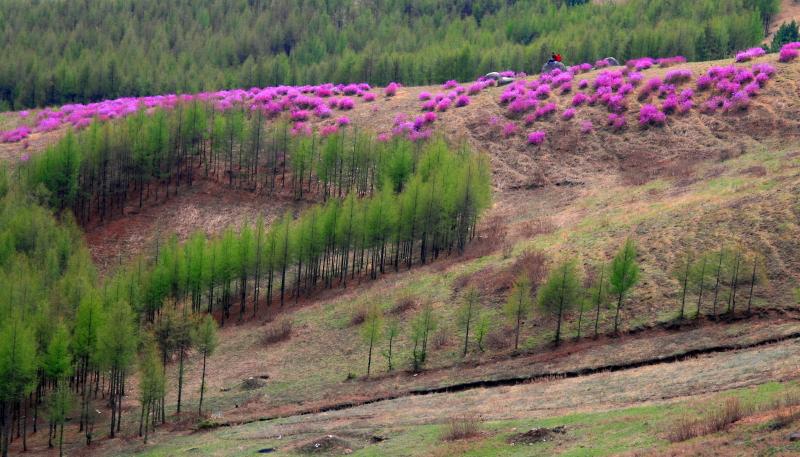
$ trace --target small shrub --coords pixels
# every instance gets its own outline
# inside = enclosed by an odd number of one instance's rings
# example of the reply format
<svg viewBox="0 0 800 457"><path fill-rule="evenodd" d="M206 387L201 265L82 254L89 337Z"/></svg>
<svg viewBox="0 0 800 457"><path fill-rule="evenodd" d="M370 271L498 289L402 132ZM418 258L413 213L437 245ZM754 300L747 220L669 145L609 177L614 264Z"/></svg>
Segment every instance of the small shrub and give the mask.
<svg viewBox="0 0 800 457"><path fill-rule="evenodd" d="M708 414L703 422L704 428L703 430L705 434L713 433L724 430L730 425L744 417L745 411L738 398L728 398L721 408L713 410Z"/></svg>
<svg viewBox="0 0 800 457"><path fill-rule="evenodd" d="M292 321L288 318L284 317L267 325L263 337L263 343L267 345L290 339L292 328Z"/></svg>
<svg viewBox="0 0 800 457"><path fill-rule="evenodd" d="M399 298L389 311L390 314L395 315L402 315L407 311L416 307L417 306L417 302L414 298L409 295Z"/></svg>
<svg viewBox="0 0 800 457"><path fill-rule="evenodd" d="M442 441L454 441L472 438L480 435L480 420L478 417L470 415L461 416L453 418L448 422L443 431L441 438Z"/></svg>
<svg viewBox="0 0 800 457"><path fill-rule="evenodd" d="M354 326L361 325L366 319L368 312L368 307L362 304L361 306L356 306L351 317L350 321L350 325Z"/></svg>
<svg viewBox="0 0 800 457"><path fill-rule="evenodd" d="M528 144L533 145L541 145L544 141L546 137L546 132L542 131L536 131L530 133L527 140Z"/></svg>
<svg viewBox="0 0 800 457"><path fill-rule="evenodd" d="M433 336L432 342L433 344L433 348L436 350L442 349L448 345L450 341L449 334L445 328L439 328Z"/></svg>
<svg viewBox="0 0 800 457"><path fill-rule="evenodd" d="M698 424L696 420L688 416L682 416L668 429L666 438L671 442L682 442L698 436L698 432L697 428Z"/></svg>

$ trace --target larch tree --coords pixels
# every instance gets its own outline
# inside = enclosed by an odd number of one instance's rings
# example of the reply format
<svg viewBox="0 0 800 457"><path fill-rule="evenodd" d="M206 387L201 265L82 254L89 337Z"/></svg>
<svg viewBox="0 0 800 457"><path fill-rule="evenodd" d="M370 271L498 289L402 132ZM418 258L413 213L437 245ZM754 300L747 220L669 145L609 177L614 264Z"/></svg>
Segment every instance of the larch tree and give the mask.
<svg viewBox="0 0 800 457"><path fill-rule="evenodd" d="M15 409L19 411L19 406L34 389L38 364L36 350L36 343L34 333L23 322L20 315L16 314L11 316L0 331L0 401L4 415L3 420L1 449L3 457L8 456L11 433L12 413Z"/></svg>
<svg viewBox="0 0 800 457"><path fill-rule="evenodd" d="M530 280L524 274L517 277L503 309L507 318L514 323L514 350L518 350L521 327L523 321L531 311L533 303L531 297L531 287Z"/></svg>
<svg viewBox="0 0 800 457"><path fill-rule="evenodd" d="M427 359L428 351L427 345L429 336L436 328L438 323L432 307L429 303L426 303L412 322L411 329L411 337L413 346L412 351L412 369L416 372L420 371Z"/></svg>
<svg viewBox="0 0 800 457"><path fill-rule="evenodd" d="M462 357L467 355L470 332L476 320L480 313L479 304L480 297L476 287L470 287L462 297L461 304L457 312L457 316L458 324L464 333L464 339Z"/></svg>
<svg viewBox="0 0 800 457"><path fill-rule="evenodd" d="M213 354L218 344L217 324L211 315L206 315L199 319L193 334L194 343L197 350L202 356L203 360L202 364L201 379L200 396L198 408L198 414L202 415L202 407L204 396L207 358Z"/></svg>
<svg viewBox="0 0 800 457"><path fill-rule="evenodd" d="M609 292L613 294L617 297L617 303L614 322L614 334L618 333L621 309L623 304L624 297L638 281L639 277L639 269L636 257L636 247L634 241L629 237L611 262L609 282L610 288Z"/></svg>
<svg viewBox="0 0 800 457"><path fill-rule="evenodd" d="M696 306L695 319L700 317L704 293L712 272L713 257L707 254L703 254L691 266L688 278L690 290L694 292L697 296L697 302Z"/></svg>
<svg viewBox="0 0 800 457"><path fill-rule="evenodd" d="M569 260L561 263L551 270L543 285L538 289L538 301L539 305L544 311L553 315L556 317L557 323L554 340L555 345L560 344L561 334L561 325L564 313L576 305L580 302L581 294L580 276L577 267L575 260Z"/></svg>
<svg viewBox="0 0 800 457"><path fill-rule="evenodd" d="M398 319L390 319L386 322L385 331L385 337L387 341L387 349L382 352L387 361L387 371L391 372L394 368L393 362L394 352L394 343L400 332L400 325Z"/></svg>
<svg viewBox="0 0 800 457"><path fill-rule="evenodd" d="M366 375L368 378L370 374L373 349L378 340L380 339L383 328L383 314L379 305L373 304L368 307L366 316L361 328L361 333L362 337L368 346L368 361Z"/></svg>
<svg viewBox="0 0 800 457"><path fill-rule="evenodd" d="M177 317L171 336L174 349L178 354L178 377L176 414L180 416L181 410L182 394L183 388L185 360L188 352L192 347L194 342L193 337L193 327L194 323L185 310L178 313L181 315Z"/></svg>
<svg viewBox="0 0 800 457"><path fill-rule="evenodd" d="M683 320L685 315L685 309L687 293L690 288L690 279L692 275L692 267L694 263L694 255L692 252L688 252L678 258L673 269L672 276L678 281L680 289L680 305L679 320Z"/></svg>
<svg viewBox="0 0 800 457"><path fill-rule="evenodd" d="M600 265L600 273L596 277L596 279L590 287L589 295L595 309L594 336L595 340L599 335L599 327L601 306L605 305L608 300L608 292L609 288L607 272L607 267L605 263Z"/></svg>
<svg viewBox="0 0 800 457"><path fill-rule="evenodd" d="M109 373L109 392L108 403L111 409L110 420L109 437L113 438L121 427L122 399L125 389L125 377L133 363L137 344L134 329L133 317L128 304L123 302L115 304L110 310L108 317L98 332L98 359L102 367Z"/></svg>

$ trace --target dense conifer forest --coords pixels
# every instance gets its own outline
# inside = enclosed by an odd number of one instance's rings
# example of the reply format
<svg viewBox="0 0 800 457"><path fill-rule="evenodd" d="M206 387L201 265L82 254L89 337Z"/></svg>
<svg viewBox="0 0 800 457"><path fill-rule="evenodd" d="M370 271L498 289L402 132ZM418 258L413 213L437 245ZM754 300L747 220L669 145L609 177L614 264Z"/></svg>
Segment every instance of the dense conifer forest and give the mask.
<svg viewBox="0 0 800 457"><path fill-rule="evenodd" d="M98 100L121 96L195 91L235 87L363 81L382 85L392 81L418 85L452 79L466 80L489 71L508 69L532 72L556 49L571 63L591 61L610 55L622 59L647 55L658 56L684 55L691 60L706 60L724 57L761 41L768 21L777 10L778 0L685 0L667 3L659 0L630 0L615 6L563 0L469 0L447 1L419 0L214 0L163 2L156 0L51 1L1 0L0 5L0 38L5 56L0 63L0 110Z"/></svg>

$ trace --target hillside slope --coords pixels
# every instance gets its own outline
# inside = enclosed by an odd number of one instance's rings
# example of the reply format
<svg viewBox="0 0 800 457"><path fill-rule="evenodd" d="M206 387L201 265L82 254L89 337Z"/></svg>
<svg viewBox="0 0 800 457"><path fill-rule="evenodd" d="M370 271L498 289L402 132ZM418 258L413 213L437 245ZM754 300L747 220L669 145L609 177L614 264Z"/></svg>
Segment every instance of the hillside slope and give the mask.
<svg viewBox="0 0 800 457"><path fill-rule="evenodd" d="M745 109L707 114L697 110L669 116L664 126L637 126L640 103L634 96L628 108L628 126L620 131L607 126L608 110L601 105L581 107L572 121L555 116L538 120L526 128L523 115L512 114L500 100L505 88L488 88L471 97L469 105L438 112L435 128L454 144L465 142L489 155L493 167L494 205L481 227L479 239L463 257L451 257L434 264L326 291L222 330L222 346L209 361L208 404L214 412L208 426L227 425L219 431L182 437L194 429L195 418L177 421L154 437L164 447L134 447L132 451L166 454L187 451L226 455L233 439L242 455L273 446L285 452L327 433L343 435L365 455L406 455L422 438L421 456L430 452L496 455L517 453L503 440L512 429L542 424L533 417L575 423L578 431L597 418L591 413L641 405L672 408L675 399L798 377L797 367L782 361L796 358L797 308L794 290L800 280L800 63L777 64L774 54L738 66L770 63L777 72ZM643 279L625 307L622 339L609 335L613 309L603 307L599 322L601 337L551 347L554 319L538 310L524 322L522 352L511 351L501 307L528 250L541 250L548 262L575 257L586 271L611 258L626 237L637 240ZM231 190L214 182L202 182L165 203L157 202L107 224L87 227L87 240L99 264L109 272L122 260L146 251L175 229L183 239L197 225L213 233L261 212L272 217L286 208L300 210L309 202ZM730 321L714 319L709 296L705 298L697 322L676 322L680 290L670 271L686 250L713 251L725 243L762 255L770 283L758 285L752 298L755 313ZM407 330L396 340L402 370L387 374L382 362L370 381L362 378L366 354L354 317L368 303L380 303L388 313L407 323L427 303L438 313L441 335L422 375L405 372L411 344ZM395 126L399 115L412 119L420 113L420 93L444 90L434 86L405 88L375 104L359 103L347 114L354 126L384 134ZM463 360L455 309L466 286L477 286L484 306L494 319L493 344L484 353L473 347ZM442 425L462 412L465 406L491 423L488 438L456 445L440 444L437 437ZM597 373L561 380L564 373L639 360L645 362L729 344L727 351L664 366L631 367L619 373ZM418 389L443 389L453 385L492 379L534 378L539 375L553 377L545 382L405 398ZM619 447L609 445L603 455L649 446L666 447L657 422ZM59 137L64 130L34 134L27 143L0 145L3 156L18 158ZM278 314L288 316L294 325L289 340L265 345L262 335ZM200 359L193 355L188 363L184 402L196 403ZM573 311L565 318L570 339L579 328L584 336L593 334L594 321ZM592 429L592 434L573 442L558 442L557 451L578 453L602 432ZM125 398L126 428L135 429L137 401L132 393ZM731 61L680 64L697 76ZM131 441L101 440L97 453L116 454ZM266 385L249 390L239 388L245 378L269 375ZM374 404L313 415L296 414L382 399ZM553 95L549 99L563 114L573 95ZM645 79L663 77L674 68L642 70ZM543 144L529 145L528 131L547 132ZM232 428L226 426L278 416L288 417ZM386 434L388 441L372 446L370 436ZM579 79L597 80L600 70L580 74ZM583 134L581 122L590 120L595 128ZM518 130L507 137L502 131L511 122ZM632 379L637 379L637 389L625 394ZM769 342L777 336L789 338L782 342ZM754 346L735 352L736 345ZM79 436L67 438L76 447ZM697 297L691 295L692 316ZM314 120L319 127L331 121Z"/></svg>

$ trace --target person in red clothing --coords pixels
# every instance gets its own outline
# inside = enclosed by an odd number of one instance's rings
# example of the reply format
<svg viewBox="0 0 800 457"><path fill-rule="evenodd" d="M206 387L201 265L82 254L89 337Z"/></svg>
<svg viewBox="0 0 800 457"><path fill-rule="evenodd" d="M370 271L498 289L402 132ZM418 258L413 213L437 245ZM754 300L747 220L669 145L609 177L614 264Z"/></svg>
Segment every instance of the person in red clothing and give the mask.
<svg viewBox="0 0 800 457"><path fill-rule="evenodd" d="M562 57L560 53L559 54L555 54L554 59L558 62L562 62Z"/></svg>
<svg viewBox="0 0 800 457"><path fill-rule="evenodd" d="M562 58L561 54L551 53L550 63L551 62L562 62Z"/></svg>

